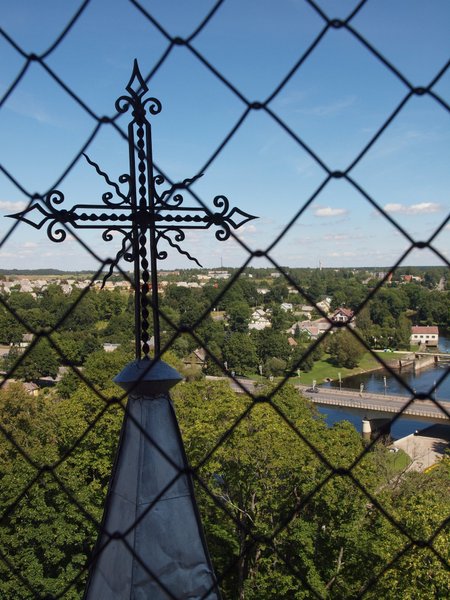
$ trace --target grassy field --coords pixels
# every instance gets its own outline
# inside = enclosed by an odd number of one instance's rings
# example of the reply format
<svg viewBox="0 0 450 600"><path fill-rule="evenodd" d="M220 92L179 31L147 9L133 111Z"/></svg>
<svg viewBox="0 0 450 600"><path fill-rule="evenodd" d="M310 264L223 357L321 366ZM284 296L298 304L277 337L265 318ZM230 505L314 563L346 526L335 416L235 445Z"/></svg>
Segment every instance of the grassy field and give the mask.
<svg viewBox="0 0 450 600"><path fill-rule="evenodd" d="M338 380L340 372L342 378L381 368L380 363L369 353L365 353L358 366L354 369L350 369L343 367L337 367L331 363L329 355L325 355L323 359L314 363L312 370L306 373L301 372L299 377L295 377L291 379L292 383L300 383L308 385L312 385L313 379L318 384L322 383L328 379L334 380ZM394 352L381 355L379 357L387 361L396 360L405 356Z"/></svg>
<svg viewBox="0 0 450 600"><path fill-rule="evenodd" d="M391 451L388 456L388 462L390 467L394 473L399 473L405 470L407 466L411 463L411 458L403 450L399 449L399 451L395 453Z"/></svg>

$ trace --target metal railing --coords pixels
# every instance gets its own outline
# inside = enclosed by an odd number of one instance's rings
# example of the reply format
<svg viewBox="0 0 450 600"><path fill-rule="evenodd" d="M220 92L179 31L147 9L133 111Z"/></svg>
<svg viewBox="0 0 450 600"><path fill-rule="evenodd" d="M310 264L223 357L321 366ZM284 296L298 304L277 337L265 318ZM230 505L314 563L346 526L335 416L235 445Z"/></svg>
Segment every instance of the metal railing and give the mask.
<svg viewBox="0 0 450 600"><path fill-rule="evenodd" d="M398 222L357 182L352 173L373 146L398 118L413 97L427 97L437 110L449 115L450 106L437 90L438 84L449 72L450 61L443 65L426 85L414 85L396 66L359 32L354 23L358 14L365 9L369 1L360 1L345 19L330 18L314 0L304 1L322 23L322 28L309 45L299 56L292 67L263 101L252 101L196 47L195 43L200 34L205 31L225 2L219 0L187 37L171 35L144 1L130 0L123 3L123 8L137 10L150 35L158 35L164 46L162 54L147 71L146 83L168 66L173 49L179 48L214 80L219 81L243 108L242 114L226 136L217 142L215 149L198 172L203 173L218 159L252 112L260 111L303 152L307 153L324 174L321 183L265 249L252 249L241 240L235 239L248 256L211 304L188 331L199 345L203 343L196 330L203 320L233 286L254 258L263 258L312 305L313 301L310 295L273 256L274 249L300 219L304 212L333 180L343 180L383 217L405 241L406 249L388 272L394 273L414 249L427 249L449 268L449 262L435 245L436 238L446 227L449 217L443 220L427 240L416 239ZM273 101L317 51L329 33L337 30L347 34L402 85L404 92L401 100L343 171L330 168L306 141L284 121L273 107ZM448 561L434 544L436 537L449 526L450 514L429 534L417 539L377 498L370 493L354 474L358 466L374 446L375 440L367 446L348 468L333 466L324 454L307 435L299 430L274 399L288 381L288 376L277 383L263 399L243 388L249 402L242 414L232 422L200 463L204 464L214 453L238 428L245 416L263 401L278 416L289 433L299 437L328 471L328 475L303 498L284 514L262 541L277 554L276 540L331 478L343 478L352 483L407 542L378 572L373 573L367 564L367 580L354 597L364 598L375 588L378 580L389 570L399 568L404 555L414 548L426 551L449 569ZM86 438L98 428L111 405L111 399L105 395L77 367L72 366L73 371L104 403L103 409L93 415L89 425L77 435L76 441L60 457L42 457L38 461L27 447L23 437L17 438L4 423L0 423L0 432L25 466L22 492L15 498L11 498L0 517L0 526L8 530L22 526L14 520L14 515L40 481L49 479L69 500L69 506L71 523L87 523L97 531L100 527L99 514L91 514L71 491L70 486L60 474L60 468L71 461L80 451L84 451ZM3 45L19 64L17 73L0 100L0 110L4 108L30 74L31 67L39 67L65 96L70 97L77 107L94 121L95 126L66 168L61 172L52 188L64 181L72 172L81 156L105 128L112 128L126 138L117 120L119 115L102 116L79 94L68 73L62 73L52 66L52 59L65 44L79 20L86 17L91 0L84 0L51 45L42 53L27 52L8 31L0 30ZM71 570L72 576L67 584L57 589L34 589L30 581L32 575L17 567L13 556L7 554L0 546L0 559L31 598L53 598L76 597L78 586L85 576L89 565L77 556ZM62 360L66 356L53 336L82 302L89 290L88 285L70 308L60 316L50 330L33 327L4 298L0 298L2 308L34 336L33 341L9 371L2 387L41 340L47 340ZM305 594L299 597L324 597L294 561L279 553L278 560L292 577L299 580ZM213 493L199 475L199 469L193 468L193 477L216 506L217 519L233 519L238 527L248 527L230 515L224 502ZM13 170L0 165L2 175L9 186L28 198L30 204L46 193L35 195L17 176ZM68 230L98 265L91 281L98 279L110 263L73 232ZM42 550L42 572L52 581L51 538ZM401 381L411 398L394 417L393 422L399 419L413 401L428 399L424 394L417 394ZM388 279L387 275L371 290L355 311L356 315L374 298ZM219 584L235 574L239 560L233 560L217 575ZM18 232L14 223L3 237L0 247L5 248ZM240 553L250 553L261 539L246 530L252 540ZM218 358L206 347L207 356L229 377ZM304 358L309 356L328 334L312 343ZM186 329L176 332L164 349L168 349ZM348 329L369 352L369 347L356 331ZM124 396L114 399L115 404L124 410L125 400ZM445 404L432 400L449 418ZM398 373L387 367L393 377L399 379ZM383 365L382 356L373 353L374 357ZM194 198L203 206L201 199L192 192ZM15 597L11 591L5 593L5 597ZM446 377L446 370L435 387ZM51 531L51 517L46 523ZM86 557L90 548L85 548Z"/></svg>

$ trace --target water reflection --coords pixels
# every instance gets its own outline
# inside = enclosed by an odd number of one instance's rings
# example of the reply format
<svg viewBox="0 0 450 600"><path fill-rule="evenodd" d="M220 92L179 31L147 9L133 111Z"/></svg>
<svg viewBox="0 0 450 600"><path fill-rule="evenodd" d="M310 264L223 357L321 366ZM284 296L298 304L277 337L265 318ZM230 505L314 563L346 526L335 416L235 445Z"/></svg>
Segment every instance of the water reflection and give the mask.
<svg viewBox="0 0 450 600"><path fill-rule="evenodd" d="M347 388L360 390L362 384L364 391L385 394L403 395L408 398L410 394L405 383L417 392L422 392L427 394L431 397L443 402L450 402L450 362L436 364L430 368L420 370L416 374L412 368L397 372L399 379L393 377L390 373L383 369L342 379L342 388ZM400 418L392 427L391 433L394 438L402 437L430 425L430 422L414 421ZM319 411L327 416L327 423L331 425L338 421L348 420L361 432L361 419L343 410L323 408ZM442 338L439 350L450 352L450 339ZM333 381L326 385L339 387L339 381ZM433 394L433 387L437 388Z"/></svg>

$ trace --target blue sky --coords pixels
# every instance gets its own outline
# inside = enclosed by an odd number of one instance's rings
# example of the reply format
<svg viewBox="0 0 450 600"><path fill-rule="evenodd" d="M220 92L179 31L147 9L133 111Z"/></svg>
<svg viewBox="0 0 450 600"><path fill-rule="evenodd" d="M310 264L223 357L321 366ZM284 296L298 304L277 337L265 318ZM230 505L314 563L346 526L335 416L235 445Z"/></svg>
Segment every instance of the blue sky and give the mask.
<svg viewBox="0 0 450 600"><path fill-rule="evenodd" d="M305 0L226 0L191 45L249 101L269 102L268 107L331 171L346 170L407 95L408 87L393 74L348 30L329 28L304 63L275 96L273 92L326 26L318 10ZM332 179L300 215L301 210L327 178L324 168L264 111L252 111L192 189L209 207L217 194L227 195L231 204L259 217L236 232L251 250L270 248L270 256L277 264L303 267L388 266L395 264L410 244L356 188L343 179ZM94 130L97 122L63 91L39 63L32 63L18 86L0 108L0 163L26 193L0 171L0 268L96 268L96 260L71 237L61 244L50 243L44 230L38 232L23 223L7 238L12 221L3 217L22 208L28 200L27 194L43 193L51 189ZM450 114L439 102L427 95L410 97L398 115L348 175L416 241L427 240L448 218L450 202ZM47 65L98 116L113 116L115 99L125 91L135 57L146 76L168 48L168 39L128 0L92 0L61 44L44 59ZM172 181L179 181L201 172L223 140L242 117L247 106L187 48L176 45L150 81L150 93L162 101L163 111L152 119L154 160ZM447 0L368 0L351 20L351 26L415 86L428 86L450 58L450 5ZM82 3L74 0L17 0L2 8L2 29L25 52L40 55L50 47ZM206 0L140 1L142 5L169 35L187 38L215 4ZM206 267L241 266L248 254L235 239L220 244L211 232L195 232L187 237L185 246ZM64 208L77 203L99 203L107 187L82 158L58 186L65 196ZM104 124L86 152L114 178L128 170L127 145L112 127ZM2 98L26 62L3 35L0 39L0 96ZM357 1L316 1L316 7L331 18L346 19L358 5ZM121 242L102 243L99 232L94 235L83 232L80 237L103 259L114 256ZM403 264L443 264L433 252L415 249ZM450 102L450 67L433 86L433 92L448 106ZM448 259L450 254L450 226L448 221L432 244ZM173 250L161 268L194 266ZM253 259L252 266L268 266L266 259ZM291 226L277 244L271 246L289 222ZM187 192L185 204L197 205ZM118 122L123 129L127 124L127 115Z"/></svg>

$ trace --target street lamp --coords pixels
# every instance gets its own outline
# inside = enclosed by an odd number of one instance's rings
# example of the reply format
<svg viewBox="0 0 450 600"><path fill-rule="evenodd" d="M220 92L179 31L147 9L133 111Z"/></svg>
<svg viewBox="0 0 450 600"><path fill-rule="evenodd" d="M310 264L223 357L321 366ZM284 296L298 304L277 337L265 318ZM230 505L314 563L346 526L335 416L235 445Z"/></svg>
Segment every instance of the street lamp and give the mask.
<svg viewBox="0 0 450 600"><path fill-rule="evenodd" d="M338 373L339 383L339 388L341 392L342 385L341 372Z"/></svg>
<svg viewBox="0 0 450 600"><path fill-rule="evenodd" d="M384 395L386 395L387 381L386 376L383 376L384 388Z"/></svg>

